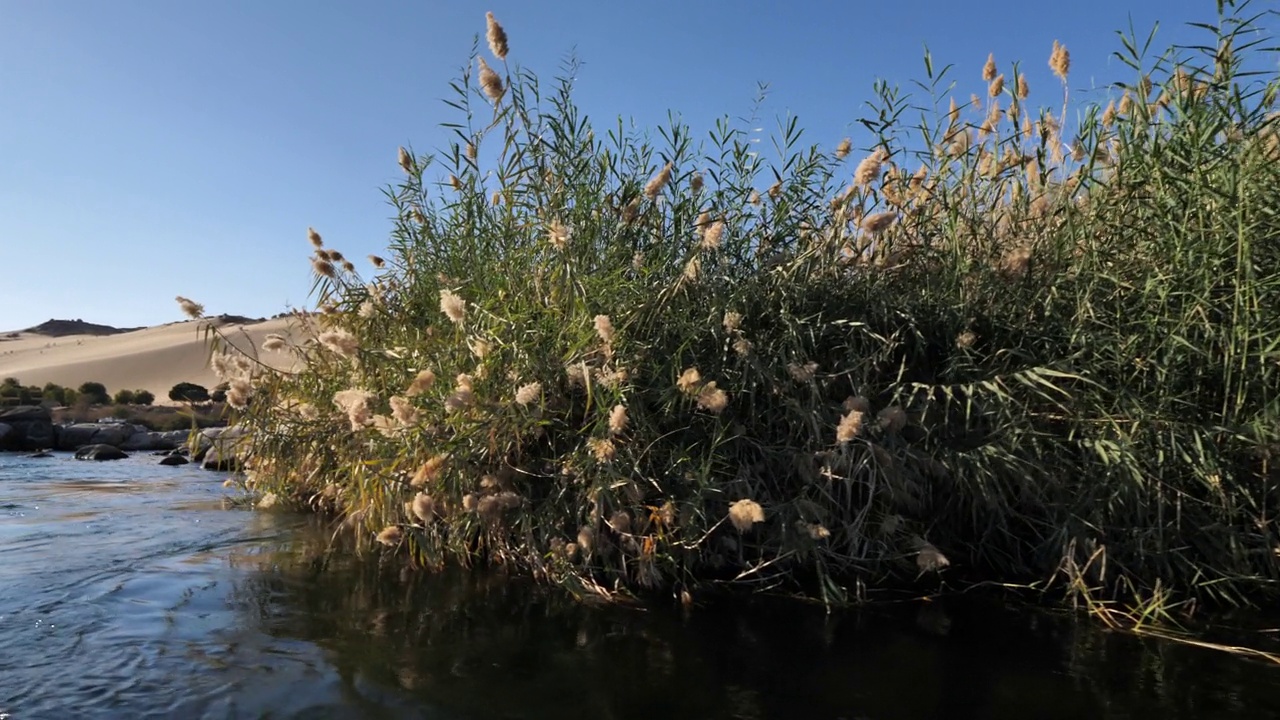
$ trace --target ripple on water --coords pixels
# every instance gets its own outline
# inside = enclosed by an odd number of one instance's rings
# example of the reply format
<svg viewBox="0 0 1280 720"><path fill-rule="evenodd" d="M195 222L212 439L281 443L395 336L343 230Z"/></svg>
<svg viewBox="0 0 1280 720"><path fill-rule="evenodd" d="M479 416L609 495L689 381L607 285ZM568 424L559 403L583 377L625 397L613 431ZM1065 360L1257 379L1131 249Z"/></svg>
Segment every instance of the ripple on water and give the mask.
<svg viewBox="0 0 1280 720"><path fill-rule="evenodd" d="M960 715L995 718L1154 717L1169 720L1280 716L1280 681L1271 668L1192 648L1147 643L1068 620L942 603L861 613L833 613L783 604L699 608L686 617L660 604L644 611L585 606L488 573L415 573L374 556L356 559L324 553L332 530L309 519L222 509L221 473L181 472L131 460L77 479L71 463L47 465L52 478L0 456L0 494L11 507L0 518L0 713L13 713L13 720L140 717L207 718L271 717L584 718L924 718Z"/></svg>

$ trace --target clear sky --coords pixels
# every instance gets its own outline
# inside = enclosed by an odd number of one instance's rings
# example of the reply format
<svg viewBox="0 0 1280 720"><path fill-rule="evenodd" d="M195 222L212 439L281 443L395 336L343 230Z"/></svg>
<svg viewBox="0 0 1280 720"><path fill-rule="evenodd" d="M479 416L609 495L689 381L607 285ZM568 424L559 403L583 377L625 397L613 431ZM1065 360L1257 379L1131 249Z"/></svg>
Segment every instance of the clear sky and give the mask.
<svg viewBox="0 0 1280 720"><path fill-rule="evenodd" d="M1159 20L1158 47L1205 38L1184 23L1215 20L1213 0L1075 0L1071 2L750 2L652 0L648 2L357 0L0 0L0 330L20 329L52 318L76 318L121 326L159 324L181 317L172 298L180 293L204 303L209 312L264 316L306 304L311 281L305 228L315 225L330 245L357 259L384 249L391 222L380 188L397 179L396 148L403 143L421 151L445 147L447 137L437 124L455 118L441 102L491 9L509 32L512 61L550 78L571 51L584 61L576 97L599 128L623 116L652 129L674 109L702 136L717 116L747 113L761 81L770 84L764 127L790 112L799 116L807 140L832 146L846 135L865 142L857 124L877 76L904 86L923 76L922 49L928 45L938 66L955 63L962 97L981 89L981 65L992 51L1004 72L1021 60L1036 102L1051 103L1062 94L1046 63L1054 39L1064 42L1073 56L1070 84L1077 98L1105 98L1109 82L1133 77L1110 53L1120 47L1115 31L1133 24L1143 36Z"/></svg>

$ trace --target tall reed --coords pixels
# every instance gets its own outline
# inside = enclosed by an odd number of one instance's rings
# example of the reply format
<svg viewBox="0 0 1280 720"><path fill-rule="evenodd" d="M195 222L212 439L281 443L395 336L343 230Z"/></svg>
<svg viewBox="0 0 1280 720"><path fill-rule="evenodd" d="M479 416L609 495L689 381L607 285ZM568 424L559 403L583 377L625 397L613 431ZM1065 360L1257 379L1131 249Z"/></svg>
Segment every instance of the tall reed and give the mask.
<svg viewBox="0 0 1280 720"><path fill-rule="evenodd" d="M295 371L257 370L241 422L252 430L251 487L340 515L345 525L432 566L451 560L511 565L584 593L695 592L721 586L803 590L833 603L863 597L869 588L996 580L1045 588L1104 613L1263 603L1277 596L1277 420L1280 415L1280 154L1276 72L1250 73L1247 62L1275 57L1255 32L1272 16L1227 2L1203 47L1146 58L1139 37L1125 37L1120 57L1133 68L1104 105L1071 102L1069 50L1055 42L1048 62L1062 84L1042 107L1017 66L981 68L988 92L970 99L948 95L953 73L927 60L922 94L876 83L870 146L808 144L794 119L779 126L773 161L753 152L748 129L724 119L701 141L678 122L644 134L613 126L594 130L571 99L576 65L550 85L510 62L506 32L488 15L491 60L477 56L453 88L450 147L432 156L399 149L403 180L386 192L398 219L369 280L312 232L318 312L297 314Z"/></svg>

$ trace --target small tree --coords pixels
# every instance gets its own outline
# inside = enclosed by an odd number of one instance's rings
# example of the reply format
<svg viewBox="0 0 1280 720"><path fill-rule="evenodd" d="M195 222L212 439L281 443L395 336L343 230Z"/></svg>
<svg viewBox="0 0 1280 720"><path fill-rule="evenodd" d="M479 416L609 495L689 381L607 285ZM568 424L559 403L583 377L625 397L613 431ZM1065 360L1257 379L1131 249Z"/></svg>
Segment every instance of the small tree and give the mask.
<svg viewBox="0 0 1280 720"><path fill-rule="evenodd" d="M170 390L168 395L169 399L178 402L194 403L199 402L206 402L210 400L209 391L203 386L188 382L180 382Z"/></svg>
<svg viewBox="0 0 1280 720"><path fill-rule="evenodd" d="M143 389L138 389L133 392L134 397L133 402L138 405L142 405L149 406L153 404L155 397L153 393Z"/></svg>
<svg viewBox="0 0 1280 720"><path fill-rule="evenodd" d="M135 395L133 390L121 389L114 395L114 403L118 405L129 405L135 403Z"/></svg>
<svg viewBox="0 0 1280 720"><path fill-rule="evenodd" d="M50 400L60 405L66 405L66 395L67 389L62 386L49 382L42 389L44 399Z"/></svg>
<svg viewBox="0 0 1280 720"><path fill-rule="evenodd" d="M82 399L86 399L93 404L110 404L111 398L103 384L96 382L85 382L78 388L78 392Z"/></svg>

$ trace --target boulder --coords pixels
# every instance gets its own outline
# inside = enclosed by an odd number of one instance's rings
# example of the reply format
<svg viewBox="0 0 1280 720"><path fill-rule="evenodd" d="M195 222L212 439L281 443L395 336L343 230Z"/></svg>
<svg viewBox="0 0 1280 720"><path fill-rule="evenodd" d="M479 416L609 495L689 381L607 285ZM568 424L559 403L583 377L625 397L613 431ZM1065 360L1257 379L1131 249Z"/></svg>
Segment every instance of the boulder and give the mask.
<svg viewBox="0 0 1280 720"><path fill-rule="evenodd" d="M92 435L91 444L104 444L121 448L137 430L136 426L124 423L114 423L97 425L97 431Z"/></svg>
<svg viewBox="0 0 1280 720"><path fill-rule="evenodd" d="M178 442L172 433L150 431L144 430L132 434L120 447L124 450L150 451L155 450L173 450L178 446ZM185 431L179 434L185 435Z"/></svg>
<svg viewBox="0 0 1280 720"><path fill-rule="evenodd" d="M54 432L51 415L49 409L41 406L18 406L0 409L0 424L9 430L0 433L0 450L40 450L54 445Z"/></svg>
<svg viewBox="0 0 1280 720"><path fill-rule="evenodd" d="M159 461L159 465L170 466L178 466L188 464L189 462L186 458L180 455L167 455Z"/></svg>
<svg viewBox="0 0 1280 720"><path fill-rule="evenodd" d="M202 436L210 438L208 447L201 456L192 459L202 463L202 468L210 470L231 471L239 469L241 464L241 459L248 446L249 438L247 431L241 427L215 428L203 431ZM216 430L220 432L209 433L209 430Z"/></svg>
<svg viewBox="0 0 1280 720"><path fill-rule="evenodd" d="M75 454L75 458L79 460L89 460L100 461L122 459L129 458L127 454L118 448L107 444L93 444L79 448Z"/></svg>
<svg viewBox="0 0 1280 720"><path fill-rule="evenodd" d="M214 427L212 428L206 428L196 431L187 445L191 448L191 459L196 462L201 462L217 440L229 428L223 427Z"/></svg>
<svg viewBox="0 0 1280 720"><path fill-rule="evenodd" d="M62 450L75 450L80 447L93 443L93 437L100 427L96 424L88 423L59 426L56 436L55 449Z"/></svg>

